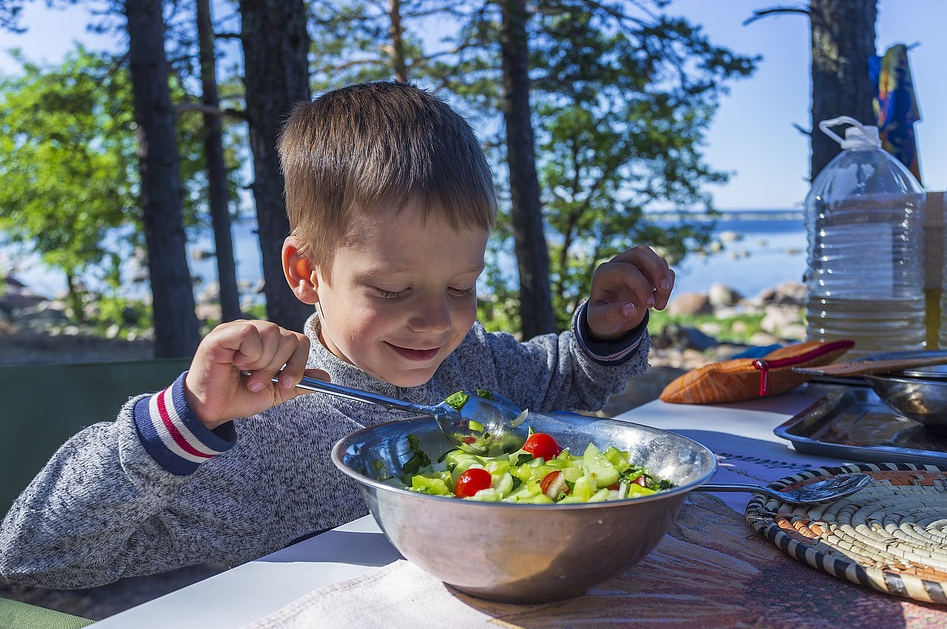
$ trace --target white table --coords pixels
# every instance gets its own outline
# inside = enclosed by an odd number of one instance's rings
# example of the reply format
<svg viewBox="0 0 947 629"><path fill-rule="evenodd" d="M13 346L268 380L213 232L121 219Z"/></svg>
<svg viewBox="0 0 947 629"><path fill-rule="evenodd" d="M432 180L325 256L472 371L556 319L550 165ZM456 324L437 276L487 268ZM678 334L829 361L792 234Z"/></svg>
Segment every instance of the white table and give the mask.
<svg viewBox="0 0 947 629"><path fill-rule="evenodd" d="M395 561L401 556L387 541L370 515L340 527L108 618L94 625L103 629L114 627L198 629L238 627L272 613L319 587L351 578ZM798 458L800 465L810 464L814 458L797 456L790 445L773 434L774 428L812 404L818 397L813 393L802 389L797 392L772 398L731 405L709 406L673 405L655 401L621 415L620 419L683 433L693 437L696 430L718 438L734 435L754 440L760 456L772 456L791 461ZM748 494L727 494L730 500L747 502ZM816 459L821 465L836 463L827 459Z"/></svg>

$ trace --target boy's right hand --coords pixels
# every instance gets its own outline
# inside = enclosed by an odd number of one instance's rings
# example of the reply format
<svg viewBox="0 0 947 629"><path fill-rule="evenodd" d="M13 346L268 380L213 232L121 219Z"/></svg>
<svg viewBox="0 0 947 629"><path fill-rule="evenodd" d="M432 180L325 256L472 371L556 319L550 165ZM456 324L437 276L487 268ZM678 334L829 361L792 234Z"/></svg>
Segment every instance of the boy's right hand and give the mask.
<svg viewBox="0 0 947 629"><path fill-rule="evenodd" d="M307 392L295 387L303 375L329 380L328 374L321 370L305 369L311 342L305 335L284 329L271 322L255 320L238 320L219 325L204 338L197 349L184 383L185 394L189 407L206 426L211 429L236 418L251 416ZM279 383L273 383L271 379L279 373Z"/></svg>

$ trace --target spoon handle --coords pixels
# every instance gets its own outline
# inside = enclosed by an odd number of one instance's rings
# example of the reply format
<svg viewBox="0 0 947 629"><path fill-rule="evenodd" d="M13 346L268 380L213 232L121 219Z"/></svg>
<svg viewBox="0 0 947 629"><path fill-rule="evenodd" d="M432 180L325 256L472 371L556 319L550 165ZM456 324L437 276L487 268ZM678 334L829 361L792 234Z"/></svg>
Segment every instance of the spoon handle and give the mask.
<svg viewBox="0 0 947 629"><path fill-rule="evenodd" d="M706 483L694 488L694 491L713 492L743 492L762 493L772 497L781 498L781 494L770 488L764 486L747 484L718 484Z"/></svg>
<svg viewBox="0 0 947 629"><path fill-rule="evenodd" d="M391 409L402 410L422 414L429 415L433 412L429 406L421 405L349 387L304 376L296 386L307 390L325 393L343 398L375 404ZM279 380L274 378L274 382Z"/></svg>

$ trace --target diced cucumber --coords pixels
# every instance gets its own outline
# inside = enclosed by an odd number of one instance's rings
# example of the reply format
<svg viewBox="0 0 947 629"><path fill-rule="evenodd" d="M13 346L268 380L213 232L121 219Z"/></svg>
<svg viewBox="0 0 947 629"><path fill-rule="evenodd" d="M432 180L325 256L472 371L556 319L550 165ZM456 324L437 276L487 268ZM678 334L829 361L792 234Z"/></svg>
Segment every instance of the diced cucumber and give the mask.
<svg viewBox="0 0 947 629"><path fill-rule="evenodd" d="M500 502L502 498L501 494L495 488L491 487L479 491L475 494L465 499L469 500L485 502Z"/></svg>
<svg viewBox="0 0 947 629"><path fill-rule="evenodd" d="M590 497L587 502L602 502L607 501L609 497L610 490L606 487L601 489Z"/></svg>
<svg viewBox="0 0 947 629"><path fill-rule="evenodd" d="M437 495L450 495L450 489L448 485L450 478L450 473L439 474L416 475L411 478L412 484L412 489L421 493Z"/></svg>
<svg viewBox="0 0 947 629"><path fill-rule="evenodd" d="M452 470L458 466L462 466L465 471L473 463L484 464L484 460L477 455L471 454L458 449L454 449L447 452L443 457L443 461L446 465L448 470Z"/></svg>
<svg viewBox="0 0 947 629"><path fill-rule="evenodd" d="M514 468L512 472L516 477L524 483L531 481L535 475L533 471L533 468L527 465L522 465Z"/></svg>
<svg viewBox="0 0 947 629"><path fill-rule="evenodd" d="M629 484L628 497L649 495L656 493L656 491L652 489L642 486L636 483Z"/></svg>
<svg viewBox="0 0 947 629"><path fill-rule="evenodd" d="M576 480L572 489L571 495L579 501L582 502L588 501L597 490L597 486L594 479L588 475L583 475Z"/></svg>
<svg viewBox="0 0 947 629"><path fill-rule="evenodd" d="M630 453L626 451L621 451L612 445L603 452L604 455L613 466L615 466L619 473L623 473L632 467L630 459Z"/></svg>
<svg viewBox="0 0 947 629"><path fill-rule="evenodd" d="M563 476L568 483L572 484L576 482L584 473L580 467L576 467L574 464L569 466L562 469Z"/></svg>
<svg viewBox="0 0 947 629"><path fill-rule="evenodd" d="M510 465L508 461L500 459L488 461L485 467L494 477L510 472Z"/></svg>
<svg viewBox="0 0 947 629"><path fill-rule="evenodd" d="M597 487L602 488L607 487L617 482L620 477L620 473L594 444L590 443L582 456L582 469L595 480Z"/></svg>
<svg viewBox="0 0 947 629"><path fill-rule="evenodd" d="M524 482L505 499L518 502L528 501L543 492L538 482L533 481L531 482Z"/></svg>
<svg viewBox="0 0 947 629"><path fill-rule="evenodd" d="M504 471L498 475L494 474L493 488L503 497L509 496L513 489L513 478L509 472Z"/></svg>

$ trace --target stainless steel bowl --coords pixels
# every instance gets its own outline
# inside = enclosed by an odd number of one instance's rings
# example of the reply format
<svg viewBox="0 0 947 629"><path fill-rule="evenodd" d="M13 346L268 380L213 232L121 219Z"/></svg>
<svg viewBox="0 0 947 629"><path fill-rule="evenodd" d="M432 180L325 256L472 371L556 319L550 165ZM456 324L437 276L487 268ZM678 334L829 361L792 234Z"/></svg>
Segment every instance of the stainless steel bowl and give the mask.
<svg viewBox="0 0 947 629"><path fill-rule="evenodd" d="M933 366L917 367L894 372L864 375L864 377L875 393L892 409L905 417L934 430L947 430L947 364ZM947 356L947 351L907 351L872 355L865 360L898 359L910 359L915 357L940 356Z"/></svg>
<svg viewBox="0 0 947 629"><path fill-rule="evenodd" d="M357 480L368 507L384 533L405 558L441 580L470 595L498 601L522 603L550 601L577 595L639 562L658 544L679 512L687 492L710 479L718 465L711 450L683 436L629 422L574 415L543 415L532 412L528 421L534 430L553 434L559 443L581 453L590 441L600 448L612 446L631 452L632 460L650 468L654 474L672 481L677 487L650 496L603 503L567 505L531 505L477 502L415 493L378 482L387 476L400 474L402 464L410 457L407 436L415 435L433 461L452 446L432 420L425 418L395 421L365 428L337 442L331 459L343 472Z"/></svg>

